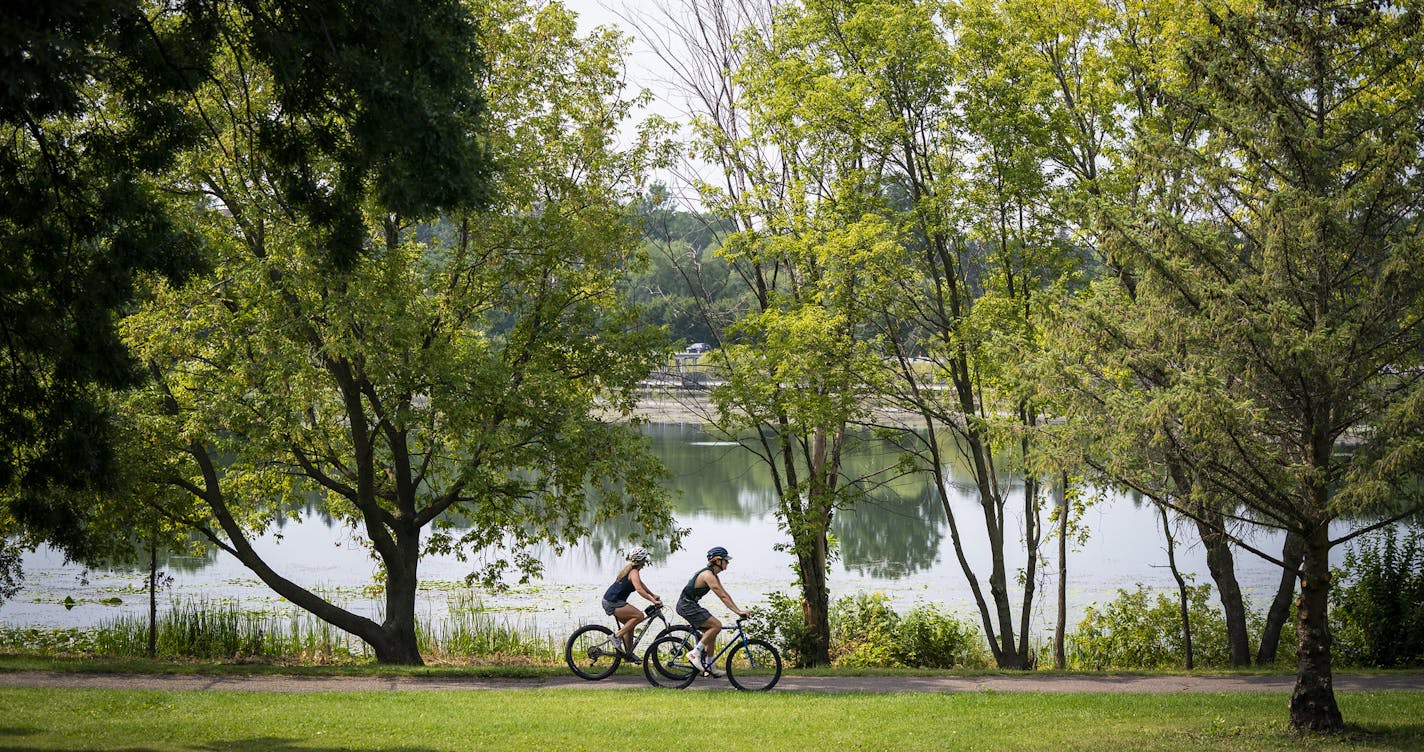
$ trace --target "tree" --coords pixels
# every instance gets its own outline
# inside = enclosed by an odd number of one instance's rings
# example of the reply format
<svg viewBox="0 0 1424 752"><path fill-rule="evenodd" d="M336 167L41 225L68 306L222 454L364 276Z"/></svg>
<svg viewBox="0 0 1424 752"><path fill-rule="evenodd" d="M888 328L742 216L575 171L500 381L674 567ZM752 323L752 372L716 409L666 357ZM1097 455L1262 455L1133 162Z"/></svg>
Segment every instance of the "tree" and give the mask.
<svg viewBox="0 0 1424 752"><path fill-rule="evenodd" d="M732 321L718 322L722 347L710 355L725 380L710 393L715 412L707 420L723 435L740 441L770 472L776 492L778 521L789 536L809 646L799 654L809 665L828 664L830 639L828 566L832 555L832 526L837 510L855 501L860 479L849 476L843 459L860 437L850 428L867 414L862 375L876 370L876 360L866 338L864 302L885 282L883 261L893 248L889 226L878 213L882 203L862 182L872 177L863 164L861 146L825 125L843 113L841 82L822 75L834 61L824 56L795 8L761 3L692 0L684 6L689 26L674 30L686 49L661 51L695 103L695 153L721 170L721 185L698 184L702 202L733 229L717 251L743 289L747 304Z"/></svg>
<svg viewBox="0 0 1424 752"><path fill-rule="evenodd" d="M1156 79L1171 107L1201 121L1201 137L1183 141L1160 129L1160 119L1140 130L1133 159L1146 176L1173 176L1143 202L1106 207L1100 225L1127 275L1104 281L1072 304L1075 324L1097 341L1063 366L1097 396L1080 406L1128 447L1109 468L1119 478L1143 471L1130 465L1147 456L1184 472L1170 480L1178 511L1191 517L1230 498L1249 522L1297 535L1303 548L1297 601L1298 675L1289 710L1292 727L1318 731L1338 730L1344 724L1331 686L1331 640L1327 617L1330 549L1383 523L1420 509L1417 466L1424 440L1421 430L1424 276L1419 121L1424 112L1419 10L1356 3L1283 2L1212 12L1183 32L1179 55Z"/></svg>
<svg viewBox="0 0 1424 752"><path fill-rule="evenodd" d="M168 214L151 177L194 143L197 134L179 108L182 95L208 63L215 35L214 21L201 2L170 3L150 15L138 0L42 1L9 3L0 37L0 78L7 82L0 95L0 260L0 433L0 551L15 543L49 542L77 560L90 558L100 546L86 536L93 521L88 507L75 501L110 488L117 469L104 401L104 390L131 387L141 379L142 369L120 343L114 320L134 301L137 279L154 274L177 280L202 266L197 240ZM0 570L10 577L18 575L18 552L6 552Z"/></svg>
<svg viewBox="0 0 1424 752"><path fill-rule="evenodd" d="M434 40L397 36L409 55L479 55L478 60L446 62L468 81L431 78L444 67L401 68L386 83L419 92L433 86L476 87L486 107L479 123L467 119L466 98L434 99L466 127L483 126L454 140L484 149L492 183L485 208L453 208L436 227L421 223L440 202L410 202L410 181L445 185L465 178L444 174L412 174L398 152L374 163L354 132L349 149L309 151L308 184L326 192L331 207L353 201L362 222L293 198L284 142L258 138L287 95L265 53L237 43L226 48L216 76L194 99L213 131L210 147L185 164L173 181L214 252L214 274L182 286L156 284L150 304L124 322L126 336L151 368L154 383L124 405L152 457L148 481L181 494L156 496L164 515L190 526L245 565L282 597L370 643L381 663L419 663L414 607L420 557L432 551L487 558L471 575L493 584L511 571L537 577L541 567L527 547L543 544L561 550L599 521L626 515L643 535L661 534L677 545L658 465L634 430L598 419L601 410L629 413L636 383L654 362L662 341L623 304L614 282L637 258L627 207L655 150L652 134L627 153L614 150L614 130L633 105L618 94L622 40L610 31L579 40L569 11L512 0L481 6L479 21L455 15ZM262 560L251 538L312 497L366 540L386 599L381 622L337 606ZM380 101L359 99L353 110L314 121L282 123L325 147ZM355 168L359 194L344 195L343 180ZM461 171L466 163L455 159L430 169Z"/></svg>
<svg viewBox="0 0 1424 752"><path fill-rule="evenodd" d="M644 310L644 322L665 327L674 342L716 342L721 334L711 323L731 319L739 308L747 304L744 288L733 280L727 263L715 251L732 228L715 217L701 212L679 210L663 186L655 185L638 207L649 259L647 270L629 275L625 283L630 299Z"/></svg>
<svg viewBox="0 0 1424 752"><path fill-rule="evenodd" d="M1028 633L1037 583L1044 494L1063 471L1040 460L1041 406L1021 364L1041 345L1039 327L1053 288L1080 260L1057 236L1050 209L1054 175L1048 159L1047 78L1033 67L1027 38L1004 10L993 3L968 3L952 8L913 2L849 3L842 18L828 13L826 35L865 98L857 128L870 137L887 186L894 186L904 201L894 218L902 245L894 292L879 299L875 324L888 368L876 396L914 416L914 427L899 426L901 440L918 471L932 480L980 615L980 623L998 666L1017 669L1029 665ZM963 538L976 520L955 510L948 468L954 463L971 477L989 557L986 574L965 556ZM1010 547L1022 544L1027 555L1017 607L1008 566ZM1013 495L1022 493L1018 515L1009 511Z"/></svg>

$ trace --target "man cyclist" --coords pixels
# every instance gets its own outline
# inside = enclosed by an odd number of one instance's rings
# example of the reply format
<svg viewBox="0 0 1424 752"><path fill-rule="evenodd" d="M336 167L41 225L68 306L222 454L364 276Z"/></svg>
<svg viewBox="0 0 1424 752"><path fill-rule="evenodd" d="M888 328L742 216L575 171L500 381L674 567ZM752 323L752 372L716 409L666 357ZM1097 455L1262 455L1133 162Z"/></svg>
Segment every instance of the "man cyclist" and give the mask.
<svg viewBox="0 0 1424 752"><path fill-rule="evenodd" d="M716 638L722 627L722 623L698 602L710 591L715 593L728 608L742 618L749 616L749 612L738 607L722 586L719 576L729 565L731 558L726 548L717 545L707 552L707 566L695 573L683 589L676 605L676 612L701 631L701 638L689 655L694 664L702 667L705 673L718 677L724 676L724 672L714 667L711 662L716 654Z"/></svg>

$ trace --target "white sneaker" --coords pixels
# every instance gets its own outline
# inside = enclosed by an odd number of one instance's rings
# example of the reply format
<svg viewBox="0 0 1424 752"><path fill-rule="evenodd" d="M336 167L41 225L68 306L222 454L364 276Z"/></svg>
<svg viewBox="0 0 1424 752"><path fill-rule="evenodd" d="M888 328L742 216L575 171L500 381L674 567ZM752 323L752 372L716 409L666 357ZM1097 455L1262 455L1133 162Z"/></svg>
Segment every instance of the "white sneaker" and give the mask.
<svg viewBox="0 0 1424 752"><path fill-rule="evenodd" d="M692 665L697 666L703 665L703 649L699 642L687 655L687 658Z"/></svg>
<svg viewBox="0 0 1424 752"><path fill-rule="evenodd" d="M713 677L720 678L725 676L725 671L717 668L712 661L708 661L702 664L705 673Z"/></svg>

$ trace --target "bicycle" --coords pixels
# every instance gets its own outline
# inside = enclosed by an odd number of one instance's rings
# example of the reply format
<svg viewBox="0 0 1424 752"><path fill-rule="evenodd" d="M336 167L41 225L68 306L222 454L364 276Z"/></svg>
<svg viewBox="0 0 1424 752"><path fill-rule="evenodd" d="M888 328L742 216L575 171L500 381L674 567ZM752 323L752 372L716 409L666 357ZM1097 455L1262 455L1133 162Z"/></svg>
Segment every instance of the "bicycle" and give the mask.
<svg viewBox="0 0 1424 752"><path fill-rule="evenodd" d="M588 624L576 629L567 640L565 648L566 663L575 675L586 680L595 681L603 679L613 674L624 659L622 639L613 637L615 631L601 624ZM670 625L662 612L663 606L651 605L644 610L648 618L633 633L633 645L635 651L642 638L655 621L661 621L663 626L654 639L681 633L692 634L690 625Z"/></svg>
<svg viewBox="0 0 1424 752"><path fill-rule="evenodd" d="M745 691L768 691L778 682L782 672L782 661L777 649L765 640L747 637L739 619L727 630L735 632L715 655L710 663L714 665L725 656L725 676L737 689ZM681 689L688 687L698 676L710 673L701 666L694 666L688 655L700 637L700 631L694 628L692 636L672 634L655 639L643 656L643 672L650 684L660 687Z"/></svg>

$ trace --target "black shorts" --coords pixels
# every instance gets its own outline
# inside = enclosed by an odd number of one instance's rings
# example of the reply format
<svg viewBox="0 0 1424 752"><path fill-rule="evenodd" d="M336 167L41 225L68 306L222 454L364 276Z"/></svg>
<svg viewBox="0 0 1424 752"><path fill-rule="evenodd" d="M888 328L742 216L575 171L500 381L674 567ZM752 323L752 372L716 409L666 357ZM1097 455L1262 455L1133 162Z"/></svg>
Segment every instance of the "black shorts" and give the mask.
<svg viewBox="0 0 1424 752"><path fill-rule="evenodd" d="M686 619L692 626L700 626L714 617L708 610L697 603L683 600L679 600L676 607L676 613Z"/></svg>

